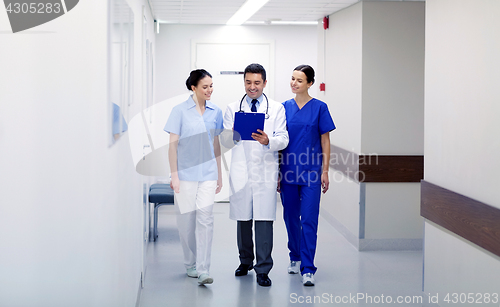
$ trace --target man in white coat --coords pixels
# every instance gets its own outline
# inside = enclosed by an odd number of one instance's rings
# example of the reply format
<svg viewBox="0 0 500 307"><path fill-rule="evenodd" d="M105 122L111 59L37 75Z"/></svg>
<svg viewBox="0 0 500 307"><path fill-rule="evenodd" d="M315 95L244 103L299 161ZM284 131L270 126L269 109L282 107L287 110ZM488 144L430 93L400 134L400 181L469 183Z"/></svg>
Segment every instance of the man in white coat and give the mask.
<svg viewBox="0 0 500 307"><path fill-rule="evenodd" d="M240 140L232 150L231 164L229 177L230 185L230 218L237 221L237 241L239 252L240 264L235 273L236 277L246 275L249 270L255 269L257 276L257 283L261 286L271 286L271 281L268 275L273 265L273 261L271 255L273 243L273 222L276 218L277 186L279 160L278 162L279 151L285 148L288 144L288 133L286 127L285 111L283 105L267 98L263 91L267 83L265 69L259 64L250 64L245 68L244 77L246 95L242 100L229 104L224 114L224 129L233 129L235 113L239 111L265 113L264 131L259 130L251 135L254 140ZM255 221L255 256L254 258L252 231L253 221ZM254 267L253 262L256 257L256 263Z"/></svg>

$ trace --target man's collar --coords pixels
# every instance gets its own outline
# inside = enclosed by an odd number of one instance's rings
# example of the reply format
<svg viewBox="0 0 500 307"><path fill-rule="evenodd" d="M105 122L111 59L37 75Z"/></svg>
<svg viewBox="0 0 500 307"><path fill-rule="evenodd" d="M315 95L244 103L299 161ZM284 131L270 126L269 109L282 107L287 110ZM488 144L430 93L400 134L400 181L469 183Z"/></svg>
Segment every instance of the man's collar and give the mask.
<svg viewBox="0 0 500 307"><path fill-rule="evenodd" d="M246 98L247 103L250 105L253 99L251 98L247 95ZM262 103L263 97L263 95L262 95L256 99L259 101L259 104Z"/></svg>

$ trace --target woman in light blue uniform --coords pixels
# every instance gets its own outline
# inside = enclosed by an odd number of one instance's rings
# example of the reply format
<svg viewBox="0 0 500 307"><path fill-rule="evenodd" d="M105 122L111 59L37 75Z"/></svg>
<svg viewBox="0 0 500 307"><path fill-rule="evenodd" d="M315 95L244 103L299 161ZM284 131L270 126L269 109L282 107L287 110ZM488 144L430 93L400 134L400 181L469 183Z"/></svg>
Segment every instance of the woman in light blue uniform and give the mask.
<svg viewBox="0 0 500 307"><path fill-rule="evenodd" d="M222 186L221 164L219 136L223 129L223 119L221 109L209 101L213 90L212 85L212 76L202 68L191 72L186 82L186 87L194 93L189 99L174 107L165 126L164 130L170 133L169 156L169 162L171 170L171 187L174 191L174 202L177 213L177 223L184 256L184 262L188 277L198 278L199 285L210 284L214 281L209 273L213 232L213 205L216 193L219 193Z"/></svg>
<svg viewBox="0 0 500 307"><path fill-rule="evenodd" d="M282 159L280 167L281 177L280 186L284 220L287 228L290 263L287 271L291 274L299 273L299 268L302 275L302 281L305 286L313 286L315 282L314 275L317 269L314 264L314 260L316 249L318 220L321 192L325 193L329 187L328 172L329 168L330 146L329 132L336 128L329 112L327 104L310 96L307 90L314 84L314 71L312 67L307 65L300 65L294 69L290 83L292 92L297 96L293 99L288 100L283 103L285 108L289 141L288 147L282 151Z"/></svg>

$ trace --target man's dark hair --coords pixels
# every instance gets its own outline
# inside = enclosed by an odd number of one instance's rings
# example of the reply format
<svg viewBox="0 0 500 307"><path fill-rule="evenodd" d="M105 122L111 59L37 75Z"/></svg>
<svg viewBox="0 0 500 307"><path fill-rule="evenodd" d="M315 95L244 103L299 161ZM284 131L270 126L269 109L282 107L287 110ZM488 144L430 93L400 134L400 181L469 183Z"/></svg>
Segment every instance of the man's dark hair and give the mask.
<svg viewBox="0 0 500 307"><path fill-rule="evenodd" d="M247 66L244 71L244 78L245 78L247 73L252 73L261 74L263 81L266 81L266 72L263 66L259 64L255 63L254 63Z"/></svg>

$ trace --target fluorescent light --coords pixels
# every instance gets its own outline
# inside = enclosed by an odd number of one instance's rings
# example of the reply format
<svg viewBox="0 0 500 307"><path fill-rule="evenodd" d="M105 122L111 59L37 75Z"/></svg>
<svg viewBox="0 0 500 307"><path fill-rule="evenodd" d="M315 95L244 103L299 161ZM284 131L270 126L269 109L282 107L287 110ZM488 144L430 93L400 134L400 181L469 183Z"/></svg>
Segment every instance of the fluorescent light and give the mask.
<svg viewBox="0 0 500 307"><path fill-rule="evenodd" d="M265 25L268 24L264 21L247 21L246 20L245 25Z"/></svg>
<svg viewBox="0 0 500 307"><path fill-rule="evenodd" d="M179 20L157 20L158 23L165 24L178 24L182 22Z"/></svg>
<svg viewBox="0 0 500 307"><path fill-rule="evenodd" d="M269 0L247 0L233 16L228 20L226 24L229 25L240 25L242 24L252 16L266 4Z"/></svg>
<svg viewBox="0 0 500 307"><path fill-rule="evenodd" d="M317 25L318 23L318 21L271 21L271 24L276 25Z"/></svg>

